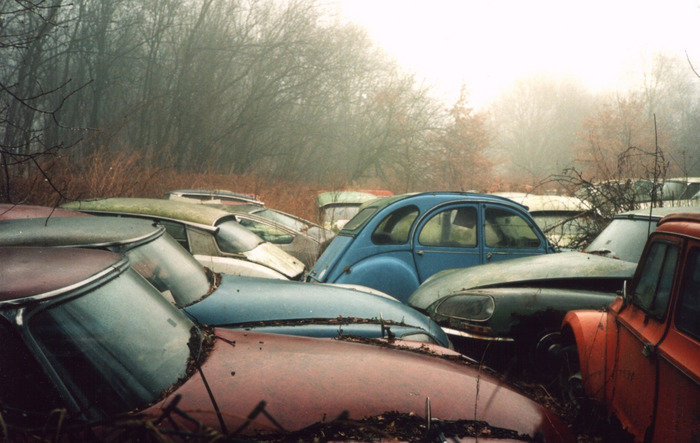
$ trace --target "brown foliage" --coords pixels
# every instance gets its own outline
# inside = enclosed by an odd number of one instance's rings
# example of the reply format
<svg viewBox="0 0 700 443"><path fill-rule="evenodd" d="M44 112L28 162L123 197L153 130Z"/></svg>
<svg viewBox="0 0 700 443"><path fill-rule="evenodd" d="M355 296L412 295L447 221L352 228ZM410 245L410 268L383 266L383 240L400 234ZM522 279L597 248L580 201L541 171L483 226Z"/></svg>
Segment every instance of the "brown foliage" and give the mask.
<svg viewBox="0 0 700 443"><path fill-rule="evenodd" d="M90 155L81 163L70 163L64 158L54 159L41 165L43 171L38 171L26 178L13 179L11 201L21 203L54 206L73 200L107 197L133 197L162 198L167 191L177 189L224 189L257 196L270 207L315 221L316 217L314 207L318 186L302 183L291 183L249 175L213 174L179 172L172 168L151 168L145 165L154 164L137 153L102 153Z"/></svg>

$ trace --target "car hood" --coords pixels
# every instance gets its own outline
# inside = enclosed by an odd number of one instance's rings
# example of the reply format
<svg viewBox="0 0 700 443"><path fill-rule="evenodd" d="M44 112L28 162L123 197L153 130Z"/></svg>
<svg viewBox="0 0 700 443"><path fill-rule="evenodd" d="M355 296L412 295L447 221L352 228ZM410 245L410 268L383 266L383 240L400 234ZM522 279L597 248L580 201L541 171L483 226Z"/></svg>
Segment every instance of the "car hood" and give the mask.
<svg viewBox="0 0 700 443"><path fill-rule="evenodd" d="M353 242L354 237L343 235L336 235L318 259L309 273L308 278L315 281L322 282L327 282L328 278L336 264L340 262L345 252Z"/></svg>
<svg viewBox="0 0 700 443"><path fill-rule="evenodd" d="M299 279L305 270L304 264L299 260L295 258L278 247L268 242L263 242L251 250L241 253L248 261L259 264L278 271L286 277L293 280Z"/></svg>
<svg viewBox="0 0 700 443"><path fill-rule="evenodd" d="M394 299L349 288L332 285L307 283L254 277L232 276L223 274L219 285L214 292L199 302L185 308L185 312L201 323L212 326L231 327L261 326L261 323L277 323L281 326L295 320L299 326L307 322L310 335L315 326L324 323L330 325L335 337L344 324L362 323L375 323L375 337L382 337L381 323L382 318L389 327L391 323L416 327L425 331L440 345L449 347L449 341L441 328L426 316Z"/></svg>
<svg viewBox="0 0 700 443"><path fill-rule="evenodd" d="M201 431L193 421L224 433L253 436L268 432L299 430L315 423L330 421L342 416L350 420L379 415L389 411L426 416L426 401L430 406L430 416L442 420L481 420L493 426L516 431L518 435L541 436L546 441L574 441L568 429L557 417L540 405L516 392L498 380L465 363L457 354L445 349L442 358L435 352L429 353L404 350L371 344L230 330L216 330L212 352L200 370L168 397L142 412L151 417L169 413L171 419L154 422L162 429L178 425L180 430ZM221 412L218 418L211 398Z"/></svg>
<svg viewBox="0 0 700 443"><path fill-rule="evenodd" d="M504 287L487 288L458 291L451 295L443 297L426 308L427 314L450 334L465 335L455 331L469 331L464 326L465 320L468 324L470 319L461 316L465 312L472 312L468 308L460 310L459 305L466 306L473 297L490 297L493 301L493 314L485 321L471 320L475 324L488 325L488 333L485 328L481 336L488 336L515 339L534 333L530 317L539 314L543 316L536 321L544 321L549 318L559 318L555 323L559 324L566 312L577 309L600 310L610 305L617 295L614 293L562 288ZM442 307L445 302L452 307Z"/></svg>
<svg viewBox="0 0 700 443"><path fill-rule="evenodd" d="M526 257L471 267L443 271L426 280L409 298L407 303L411 306L423 311L435 301L449 294L467 289L502 286L554 287L612 292L622 288L622 281L632 279L637 264L615 259L579 252L562 252L558 253Z"/></svg>

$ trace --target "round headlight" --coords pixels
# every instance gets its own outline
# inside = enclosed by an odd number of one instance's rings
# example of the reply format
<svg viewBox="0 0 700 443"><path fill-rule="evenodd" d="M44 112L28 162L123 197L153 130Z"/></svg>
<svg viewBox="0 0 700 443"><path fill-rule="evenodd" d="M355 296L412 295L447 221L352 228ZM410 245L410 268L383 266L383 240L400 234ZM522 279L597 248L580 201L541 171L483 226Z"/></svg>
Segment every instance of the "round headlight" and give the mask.
<svg viewBox="0 0 700 443"><path fill-rule="evenodd" d="M486 295L470 294L460 294L447 297L435 307L435 313L447 317L473 321L485 321L490 319L493 314L495 307L495 303L492 297Z"/></svg>

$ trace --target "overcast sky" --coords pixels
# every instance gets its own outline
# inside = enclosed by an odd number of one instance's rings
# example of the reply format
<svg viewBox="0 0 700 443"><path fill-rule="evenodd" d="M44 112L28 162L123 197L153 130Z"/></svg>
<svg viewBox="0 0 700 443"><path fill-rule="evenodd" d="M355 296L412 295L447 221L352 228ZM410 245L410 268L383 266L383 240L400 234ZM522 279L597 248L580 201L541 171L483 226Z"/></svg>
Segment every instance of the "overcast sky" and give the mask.
<svg viewBox="0 0 700 443"><path fill-rule="evenodd" d="M581 1L549 0L332 0L338 3L339 12L367 28L371 36L408 69L428 78L437 87L437 91L455 97L463 80L471 92L472 102L477 104L495 96L501 87L506 87L516 78L539 72L578 74L592 89L616 87L634 62L639 62L644 54L648 55L660 50L682 54L687 51L693 60L700 62L700 0L587 0Z"/></svg>

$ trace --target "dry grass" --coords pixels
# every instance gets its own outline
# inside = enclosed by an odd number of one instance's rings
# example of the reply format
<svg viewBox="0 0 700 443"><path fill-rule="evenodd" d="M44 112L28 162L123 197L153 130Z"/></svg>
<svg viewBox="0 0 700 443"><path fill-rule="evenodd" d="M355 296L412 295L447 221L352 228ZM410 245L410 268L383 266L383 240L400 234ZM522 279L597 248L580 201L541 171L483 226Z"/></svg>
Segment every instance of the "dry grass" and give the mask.
<svg viewBox="0 0 700 443"><path fill-rule="evenodd" d="M177 189L223 189L257 196L269 207L293 214L316 222L315 199L317 192L324 189L315 184L282 182L273 178L248 175L198 174L177 171L164 167L153 168L146 166L150 163L139 155L122 153L102 154L85 158L81 164L68 163L65 159L56 159L42 165L43 171L38 171L26 178L13 178L10 201L17 203L57 206L68 201L104 197L135 197L162 198L167 191Z"/></svg>

